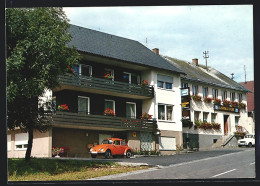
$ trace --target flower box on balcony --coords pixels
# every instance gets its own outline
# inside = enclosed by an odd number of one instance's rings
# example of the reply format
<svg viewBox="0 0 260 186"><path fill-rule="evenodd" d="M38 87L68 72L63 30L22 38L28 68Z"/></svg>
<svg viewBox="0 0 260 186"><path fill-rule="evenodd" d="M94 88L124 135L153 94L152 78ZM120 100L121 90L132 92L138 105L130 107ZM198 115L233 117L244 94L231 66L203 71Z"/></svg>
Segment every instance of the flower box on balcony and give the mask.
<svg viewBox="0 0 260 186"><path fill-rule="evenodd" d="M231 102L227 100L223 100L222 103L223 106L229 107L231 104Z"/></svg>
<svg viewBox="0 0 260 186"><path fill-rule="evenodd" d="M245 109L246 108L246 104L242 103L239 103L238 107L241 109Z"/></svg>
<svg viewBox="0 0 260 186"><path fill-rule="evenodd" d="M216 98L214 98L213 101L214 104L220 105L221 104L221 100Z"/></svg>
<svg viewBox="0 0 260 186"><path fill-rule="evenodd" d="M193 99L195 101L201 101L202 97L197 95L193 95L192 97L191 95L191 99Z"/></svg>
<svg viewBox="0 0 260 186"><path fill-rule="evenodd" d="M148 86L148 81L144 80L142 80L141 85L144 86Z"/></svg>
<svg viewBox="0 0 260 186"><path fill-rule="evenodd" d="M152 115L150 115L146 112L142 114L140 118L141 119L152 119Z"/></svg>
<svg viewBox="0 0 260 186"><path fill-rule="evenodd" d="M231 102L231 106L234 107L238 107L239 105L239 103L237 102Z"/></svg>
<svg viewBox="0 0 260 186"><path fill-rule="evenodd" d="M111 109L107 108L106 109L103 114L103 115L108 116L116 116L115 112Z"/></svg>
<svg viewBox="0 0 260 186"><path fill-rule="evenodd" d="M205 104L206 103L211 103L212 102L212 98L206 97L204 99Z"/></svg>

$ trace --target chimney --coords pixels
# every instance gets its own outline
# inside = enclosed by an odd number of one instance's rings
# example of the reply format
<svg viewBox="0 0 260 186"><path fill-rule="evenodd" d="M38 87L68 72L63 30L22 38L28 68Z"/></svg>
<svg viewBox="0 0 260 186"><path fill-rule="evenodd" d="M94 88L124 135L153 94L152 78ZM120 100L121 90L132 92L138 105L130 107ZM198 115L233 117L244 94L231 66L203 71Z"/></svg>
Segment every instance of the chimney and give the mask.
<svg viewBox="0 0 260 186"><path fill-rule="evenodd" d="M151 50L156 54L159 55L159 49L157 48L155 48Z"/></svg>
<svg viewBox="0 0 260 186"><path fill-rule="evenodd" d="M198 60L199 59L196 58L192 59L193 65L194 63L197 67L198 65Z"/></svg>

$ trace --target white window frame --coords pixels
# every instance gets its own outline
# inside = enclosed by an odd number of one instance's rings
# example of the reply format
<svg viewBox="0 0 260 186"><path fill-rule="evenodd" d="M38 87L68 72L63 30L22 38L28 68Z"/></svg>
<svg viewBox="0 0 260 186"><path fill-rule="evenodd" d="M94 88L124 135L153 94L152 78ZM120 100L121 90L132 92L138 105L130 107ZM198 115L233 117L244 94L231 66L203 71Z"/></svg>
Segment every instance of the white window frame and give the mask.
<svg viewBox="0 0 260 186"><path fill-rule="evenodd" d="M222 101L227 99L227 91L226 90L222 90Z"/></svg>
<svg viewBox="0 0 260 186"><path fill-rule="evenodd" d="M134 119L136 119L136 103L134 102L126 102L126 104L130 104L134 105L135 111L133 120Z"/></svg>
<svg viewBox="0 0 260 186"><path fill-rule="evenodd" d="M218 98L218 89L212 88L212 96L213 100L214 98Z"/></svg>
<svg viewBox="0 0 260 186"><path fill-rule="evenodd" d="M236 99L236 93L234 92L230 92L230 101L235 101Z"/></svg>
<svg viewBox="0 0 260 186"><path fill-rule="evenodd" d="M208 87L203 87L203 95L204 99L206 97L208 97Z"/></svg>
<svg viewBox="0 0 260 186"><path fill-rule="evenodd" d="M113 102L113 109L114 113L116 113L115 108L115 100L106 99L103 101L109 101ZM106 109L105 107L104 109Z"/></svg>
<svg viewBox="0 0 260 186"><path fill-rule="evenodd" d="M207 123L209 119L209 112L203 112L203 123L205 121L204 118L204 114L207 114L206 121Z"/></svg>
<svg viewBox="0 0 260 186"><path fill-rule="evenodd" d="M86 66L84 67L89 67L90 78L91 76L92 78L92 66L84 64L80 64L78 65L79 69L79 75L83 75L81 74L82 72L82 65L83 67Z"/></svg>
<svg viewBox="0 0 260 186"><path fill-rule="evenodd" d="M235 126L239 125L240 117L241 116L235 116ZM238 123L236 123L236 118L238 118Z"/></svg>
<svg viewBox="0 0 260 186"><path fill-rule="evenodd" d="M90 114L90 97L82 96L78 96L78 98L87 98L88 100L88 112L85 114ZM79 112L79 111L78 110L78 112Z"/></svg>
<svg viewBox="0 0 260 186"><path fill-rule="evenodd" d="M174 80L171 81L173 82L170 82L163 80L158 79L158 75L161 76L163 76L168 77L174 79L172 78L174 77L165 75L159 74L157 74L157 88L160 89L169 90L173 90L173 84ZM166 83L167 83L171 84L172 88L171 89L167 89L166 87ZM159 87L158 84L158 82L162 82L163 83L163 87Z"/></svg>
<svg viewBox="0 0 260 186"><path fill-rule="evenodd" d="M11 134L10 134L8 135L7 136L7 151L11 151Z"/></svg>
<svg viewBox="0 0 260 186"><path fill-rule="evenodd" d="M211 124L213 122L212 119L212 115L213 115L217 116L215 118L215 123L219 122L218 121L218 114L216 113L211 113Z"/></svg>
<svg viewBox="0 0 260 186"><path fill-rule="evenodd" d="M200 117L201 111L194 111L194 122L196 119L195 115L197 112L198 116L198 120L200 120Z"/></svg>
<svg viewBox="0 0 260 186"><path fill-rule="evenodd" d="M166 121L173 122L174 120L174 105L164 104L159 103L157 109L158 107L158 121ZM164 117L166 119L162 120L164 119L159 119L159 106L162 106L160 105L164 106L164 112L165 110ZM167 120L167 116L168 112L167 111L167 106L171 106L172 107L172 111L171 116L172 114L172 120Z"/></svg>
<svg viewBox="0 0 260 186"><path fill-rule="evenodd" d="M198 95L199 91L199 89L198 85L192 85L192 95Z"/></svg>
<svg viewBox="0 0 260 186"><path fill-rule="evenodd" d="M18 133L16 134L15 135L15 150L17 151L21 150L25 150L28 148L24 146L27 145L28 145L28 140L29 136L28 138L28 133ZM18 145L22 145L22 148L17 148ZM19 138L18 140L16 139Z"/></svg>
<svg viewBox="0 0 260 186"><path fill-rule="evenodd" d="M129 76L128 81L130 85L131 83L131 73L127 72L123 72L123 74L128 74Z"/></svg>
<svg viewBox="0 0 260 186"><path fill-rule="evenodd" d="M238 101L240 104L243 100L243 94L242 93L238 93Z"/></svg>

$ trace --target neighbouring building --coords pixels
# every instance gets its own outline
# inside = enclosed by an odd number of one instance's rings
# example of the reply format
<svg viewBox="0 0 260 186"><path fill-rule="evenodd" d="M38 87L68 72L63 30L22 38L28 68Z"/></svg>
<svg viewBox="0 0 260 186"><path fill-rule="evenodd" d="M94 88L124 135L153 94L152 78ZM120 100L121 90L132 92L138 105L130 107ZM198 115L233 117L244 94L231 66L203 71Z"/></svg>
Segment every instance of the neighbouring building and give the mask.
<svg viewBox="0 0 260 186"><path fill-rule="evenodd" d="M236 82L210 66L207 67L198 63L198 59L192 59L192 62L187 62L169 57L165 57L169 62L186 73L181 75L182 101L183 142L184 147L195 147L201 149L211 148L225 146L237 146L237 140L234 136L234 132L241 131L248 132L252 132L252 126L248 125L248 116L247 97L248 89Z"/></svg>
<svg viewBox="0 0 260 186"><path fill-rule="evenodd" d="M181 84L180 76L185 74L182 70L167 62L167 60L160 56L158 49L150 50L140 43L136 41L97 31L73 25L71 25L70 30L72 39L68 46L75 46L82 56L82 59L79 65L74 67L74 72L59 77L62 85L53 90L48 90L43 98L47 100L52 100L53 104L53 125L51 129L43 134L34 130L34 138L32 151L31 155L35 157L52 157L52 147L62 147L68 150L68 156L73 157L90 157L89 151L92 145L100 144L104 138L113 137L117 137L125 139L130 147L137 151L160 151L161 154L172 154L176 149L176 145L181 146L183 142L182 135L182 130L181 113L182 113L180 92ZM28 135L18 130L13 131L8 131L8 157L24 157L27 146ZM67 105L69 110L59 110L61 105ZM141 118L144 113L148 113L152 118Z"/></svg>
<svg viewBox="0 0 260 186"><path fill-rule="evenodd" d="M248 132L255 134L255 114L254 97L254 81L247 81L245 82L240 82L240 84L250 90L252 92L247 92L246 96L247 98L247 107L248 115L248 119L247 123L252 130Z"/></svg>

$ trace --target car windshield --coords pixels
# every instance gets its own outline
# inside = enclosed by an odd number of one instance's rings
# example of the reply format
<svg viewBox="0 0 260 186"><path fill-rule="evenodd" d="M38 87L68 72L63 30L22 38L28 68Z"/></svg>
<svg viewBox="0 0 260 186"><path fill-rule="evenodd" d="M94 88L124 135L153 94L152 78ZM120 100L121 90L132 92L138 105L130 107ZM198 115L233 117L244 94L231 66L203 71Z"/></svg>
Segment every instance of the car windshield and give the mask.
<svg viewBox="0 0 260 186"><path fill-rule="evenodd" d="M111 140L106 139L102 141L102 144L112 144L112 140Z"/></svg>
<svg viewBox="0 0 260 186"><path fill-rule="evenodd" d="M245 138L253 138L253 135L245 135Z"/></svg>

